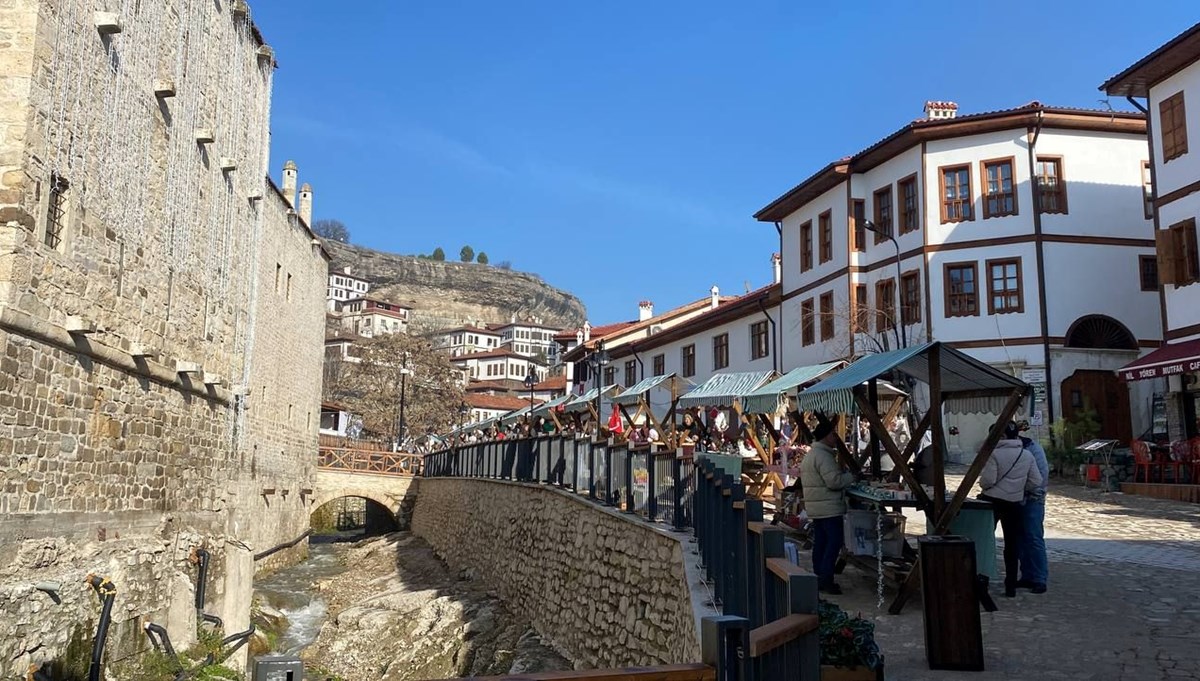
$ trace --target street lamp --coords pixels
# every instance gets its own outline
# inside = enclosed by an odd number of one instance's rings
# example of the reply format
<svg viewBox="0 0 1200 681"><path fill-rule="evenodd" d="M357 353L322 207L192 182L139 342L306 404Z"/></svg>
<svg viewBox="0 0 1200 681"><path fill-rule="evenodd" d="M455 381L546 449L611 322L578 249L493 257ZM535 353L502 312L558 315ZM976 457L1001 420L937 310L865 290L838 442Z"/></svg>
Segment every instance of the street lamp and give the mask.
<svg viewBox="0 0 1200 681"><path fill-rule="evenodd" d="M405 439L406 431L405 406L406 394L406 376L412 372L408 367L410 356L410 352L406 351L403 354L403 362L400 371L401 382L400 385L400 410L397 439L397 449L402 448Z"/></svg>
<svg viewBox="0 0 1200 681"><path fill-rule="evenodd" d="M527 421L529 425L529 433L531 437L535 436L533 429L534 387L537 382L537 378L534 367L531 363L528 369L528 373L524 380L524 384L529 393L529 409L527 417Z"/></svg>
<svg viewBox="0 0 1200 681"><path fill-rule="evenodd" d="M897 340L900 348L905 348L907 344L906 331L903 318L903 300L901 290L902 280L899 244L889 230L884 230L869 220L865 220L863 224L864 228L891 241L896 249L896 267L897 275L895 287L897 299L897 305L896 309L899 319L893 318L893 329L897 334Z"/></svg>
<svg viewBox="0 0 1200 681"><path fill-rule="evenodd" d="M596 404L595 408L596 418L596 436L599 437L600 433L600 423L602 404L601 400L603 391L602 376L603 369L609 364L609 358L603 340L599 340L594 351L587 357L587 363L596 380L596 384L597 394L595 398Z"/></svg>

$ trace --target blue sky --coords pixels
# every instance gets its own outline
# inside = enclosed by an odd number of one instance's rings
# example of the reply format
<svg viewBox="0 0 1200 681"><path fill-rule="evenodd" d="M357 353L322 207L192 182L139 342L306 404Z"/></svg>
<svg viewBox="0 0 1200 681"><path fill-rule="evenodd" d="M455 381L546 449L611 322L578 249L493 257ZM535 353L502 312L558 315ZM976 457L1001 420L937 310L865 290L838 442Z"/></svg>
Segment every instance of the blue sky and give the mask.
<svg viewBox="0 0 1200 681"><path fill-rule="evenodd" d="M286 158L297 160L301 182L313 183L315 218L337 218L349 225L354 243L389 251L419 254L440 246L453 258L465 243L581 296L595 324L637 317L637 301L650 298L660 310L703 297L714 283L727 295L768 284L777 237L773 226L753 221L751 214L829 161L855 152L919 116L925 99L953 99L964 114L1014 106L1036 99L1054 105L1102 107L1098 84L1200 19L1200 7L1189 1L1134 3L1103 0L976 2L792 2L626 1L395 1L261 0L252 4L255 19L279 57L273 105L272 167L276 176Z"/></svg>

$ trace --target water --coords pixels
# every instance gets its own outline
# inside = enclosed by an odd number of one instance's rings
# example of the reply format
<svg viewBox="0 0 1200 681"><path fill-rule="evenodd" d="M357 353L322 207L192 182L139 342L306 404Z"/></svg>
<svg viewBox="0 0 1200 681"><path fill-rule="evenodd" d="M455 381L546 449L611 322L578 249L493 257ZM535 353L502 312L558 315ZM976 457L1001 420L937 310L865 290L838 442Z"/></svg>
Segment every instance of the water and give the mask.
<svg viewBox="0 0 1200 681"><path fill-rule="evenodd" d="M297 654L316 639L326 618L327 604L313 591L313 585L318 581L332 577L345 571L346 567L339 561L335 552L335 545L327 542L321 543L314 541L310 546L310 554L307 560L294 566L279 571L265 579L255 582L255 592L265 603L278 610L286 617L289 625L279 640L273 652L285 654Z"/></svg>

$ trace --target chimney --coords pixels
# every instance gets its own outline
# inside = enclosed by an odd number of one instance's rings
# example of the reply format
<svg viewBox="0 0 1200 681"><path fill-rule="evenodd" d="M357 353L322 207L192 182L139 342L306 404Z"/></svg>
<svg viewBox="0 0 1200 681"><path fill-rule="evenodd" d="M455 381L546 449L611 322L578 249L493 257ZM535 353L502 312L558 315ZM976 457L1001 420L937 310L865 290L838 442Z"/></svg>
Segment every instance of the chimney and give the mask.
<svg viewBox="0 0 1200 681"><path fill-rule="evenodd" d="M282 193L289 206L295 207L297 180L297 167L294 161L289 160L284 164Z"/></svg>
<svg viewBox="0 0 1200 681"><path fill-rule="evenodd" d="M591 338L591 330L592 328L589 322L585 321L585 322L582 328L582 337L584 343L589 342Z"/></svg>
<svg viewBox="0 0 1200 681"><path fill-rule="evenodd" d="M576 331L576 345L582 345L584 342L584 334L582 329Z"/></svg>
<svg viewBox="0 0 1200 681"><path fill-rule="evenodd" d="M352 266L348 265L343 268L343 272L348 275L352 275Z"/></svg>
<svg viewBox="0 0 1200 681"><path fill-rule="evenodd" d="M782 269L782 261L780 253L773 253L771 256L772 267L773 271L773 282L777 284L781 283Z"/></svg>
<svg viewBox="0 0 1200 681"><path fill-rule="evenodd" d="M306 183L300 188L299 201L299 213L306 225L312 227L312 189L310 184Z"/></svg>
<svg viewBox="0 0 1200 681"><path fill-rule="evenodd" d="M639 301L639 321L645 321L651 319L653 316L653 302L648 300Z"/></svg>
<svg viewBox="0 0 1200 681"><path fill-rule="evenodd" d="M719 289L715 284L710 290L711 297L710 304L710 308L716 308L720 302Z"/></svg>
<svg viewBox="0 0 1200 681"><path fill-rule="evenodd" d="M926 120L935 120L952 119L956 117L958 106L955 102L949 101L937 101L931 100L925 102L924 111Z"/></svg>

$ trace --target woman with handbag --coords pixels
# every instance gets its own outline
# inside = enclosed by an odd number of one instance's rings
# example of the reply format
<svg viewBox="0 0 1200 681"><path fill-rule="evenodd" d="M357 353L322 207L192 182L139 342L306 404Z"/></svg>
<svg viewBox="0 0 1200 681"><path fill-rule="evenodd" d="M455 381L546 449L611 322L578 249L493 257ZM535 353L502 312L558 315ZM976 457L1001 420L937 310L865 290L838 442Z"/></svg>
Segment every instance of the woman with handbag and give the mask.
<svg viewBox="0 0 1200 681"><path fill-rule="evenodd" d="M1005 426L1004 438L998 442L980 474L979 482L983 492L979 498L992 504L995 521L1002 527L1004 542L1005 583L1005 597L1015 597L1021 544L1024 540L1025 526L1022 506L1026 493L1038 489L1043 481L1033 456L1024 446L1019 436L1019 431L1015 423Z"/></svg>

